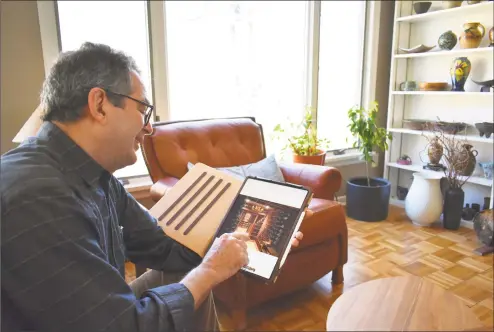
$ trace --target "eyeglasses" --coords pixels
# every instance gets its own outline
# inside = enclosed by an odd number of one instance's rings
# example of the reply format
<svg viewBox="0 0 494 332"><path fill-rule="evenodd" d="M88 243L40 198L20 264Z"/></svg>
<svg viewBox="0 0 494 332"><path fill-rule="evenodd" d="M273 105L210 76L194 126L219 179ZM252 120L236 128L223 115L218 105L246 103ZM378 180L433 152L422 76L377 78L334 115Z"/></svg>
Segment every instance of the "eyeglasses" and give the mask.
<svg viewBox="0 0 494 332"><path fill-rule="evenodd" d="M111 94L127 98L132 100L146 107L147 108L143 111L137 109L140 113L144 115L144 126L148 125L150 119L153 112L154 106L147 103L143 101L124 94L117 93L107 89L102 89L109 94Z"/></svg>

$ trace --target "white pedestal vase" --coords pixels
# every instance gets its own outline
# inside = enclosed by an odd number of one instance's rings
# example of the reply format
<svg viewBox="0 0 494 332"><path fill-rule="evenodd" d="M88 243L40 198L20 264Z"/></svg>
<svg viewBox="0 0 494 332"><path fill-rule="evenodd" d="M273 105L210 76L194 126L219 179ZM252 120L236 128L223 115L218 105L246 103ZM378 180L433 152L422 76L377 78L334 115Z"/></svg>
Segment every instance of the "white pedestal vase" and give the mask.
<svg viewBox="0 0 494 332"><path fill-rule="evenodd" d="M405 203L405 208L407 216L411 219L414 224L421 226L429 226L440 218L443 208L443 200L440 185L440 179L442 178L442 174L438 174L417 172L413 174L414 179L406 198Z"/></svg>

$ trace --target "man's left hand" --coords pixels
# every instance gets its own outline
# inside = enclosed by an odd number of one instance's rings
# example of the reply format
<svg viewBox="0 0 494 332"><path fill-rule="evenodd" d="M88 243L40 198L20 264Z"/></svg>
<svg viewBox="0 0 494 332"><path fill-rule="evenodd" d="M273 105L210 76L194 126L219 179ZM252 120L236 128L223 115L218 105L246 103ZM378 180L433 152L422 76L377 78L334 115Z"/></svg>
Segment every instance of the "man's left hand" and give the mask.
<svg viewBox="0 0 494 332"><path fill-rule="evenodd" d="M299 231L297 232L296 232L294 237L291 241L292 247L298 247L300 243L300 242L303 238L303 233ZM313 215L313 213L311 210L307 209L306 208L304 219L309 217Z"/></svg>

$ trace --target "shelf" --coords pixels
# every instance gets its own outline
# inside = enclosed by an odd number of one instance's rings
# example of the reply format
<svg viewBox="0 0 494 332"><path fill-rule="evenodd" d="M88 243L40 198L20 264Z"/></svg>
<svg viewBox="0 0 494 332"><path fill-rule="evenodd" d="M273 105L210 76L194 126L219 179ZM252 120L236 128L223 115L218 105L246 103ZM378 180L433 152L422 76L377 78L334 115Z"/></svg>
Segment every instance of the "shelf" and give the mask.
<svg viewBox="0 0 494 332"><path fill-rule="evenodd" d="M454 136L461 140L465 139L466 140L472 142L479 142L483 143L494 144L494 136L490 135L492 136L489 138L472 135L462 135L458 134ZM405 134L418 135L425 135L430 137L434 135L434 133L430 131L424 131L416 130L401 128L391 128L390 127L389 132L393 132ZM450 134L446 134L443 136L448 137L454 137Z"/></svg>
<svg viewBox="0 0 494 332"><path fill-rule="evenodd" d="M448 51L446 50L431 51L422 53L400 54L394 54L393 57L396 58L418 58L425 57L444 56L448 55L449 56L469 55L474 54L493 53L494 47L479 47L481 48L463 49L456 49Z"/></svg>
<svg viewBox="0 0 494 332"><path fill-rule="evenodd" d="M394 95L431 95L444 96L448 95L449 96L454 95L475 96L483 96L493 98L494 94L493 92L477 92L467 91L463 92L453 91L392 91L393 96Z"/></svg>
<svg viewBox="0 0 494 332"><path fill-rule="evenodd" d="M472 5L465 5L458 7L450 9L441 9L429 12L422 14L417 14L401 17L396 19L397 22L408 22L410 23L435 19L439 17L453 16L458 14L462 15L473 12L477 11L481 12L486 11L492 12L493 8L493 1L486 2Z"/></svg>
<svg viewBox="0 0 494 332"><path fill-rule="evenodd" d="M389 167L397 168L409 171L416 172L422 172L445 175L442 171L438 171L438 172L430 170L426 170L422 168L422 165L415 164L409 165L402 165L395 162L391 162L387 163L388 168ZM493 180L477 176L471 176L467 181L467 182L489 187L492 187L493 184ZM461 177L459 178L463 179L466 177Z"/></svg>

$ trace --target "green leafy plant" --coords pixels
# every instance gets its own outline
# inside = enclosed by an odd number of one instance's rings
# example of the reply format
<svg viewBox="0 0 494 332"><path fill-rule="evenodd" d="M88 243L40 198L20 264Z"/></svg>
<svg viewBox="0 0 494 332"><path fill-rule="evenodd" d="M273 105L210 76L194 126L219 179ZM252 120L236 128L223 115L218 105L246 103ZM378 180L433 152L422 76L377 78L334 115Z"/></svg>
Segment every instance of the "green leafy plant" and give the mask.
<svg viewBox="0 0 494 332"><path fill-rule="evenodd" d="M282 149L282 151L289 149L298 155L309 156L317 155L324 151L328 148L330 141L326 139L318 138L312 115L314 108L306 107L303 120L297 124L292 122L287 127L287 128L278 123L273 130L273 133L276 139L280 139L283 137L287 142Z"/></svg>
<svg viewBox="0 0 494 332"><path fill-rule="evenodd" d="M371 103L370 108L366 110L365 108L357 106L352 107L348 112L348 116L350 120L349 128L351 133L357 140L353 143L353 148L358 148L362 154L363 158L366 162L366 173L368 186L370 186L369 167L369 163L373 165L375 163L373 159L372 153L375 147L376 147L383 151L388 150L388 144L387 140L392 140L392 136L391 133L387 133L386 129L378 126L376 122L376 117L379 110L377 101L375 101Z"/></svg>

